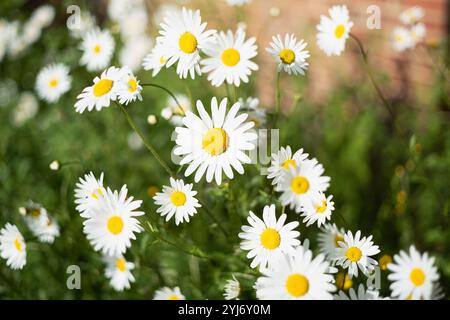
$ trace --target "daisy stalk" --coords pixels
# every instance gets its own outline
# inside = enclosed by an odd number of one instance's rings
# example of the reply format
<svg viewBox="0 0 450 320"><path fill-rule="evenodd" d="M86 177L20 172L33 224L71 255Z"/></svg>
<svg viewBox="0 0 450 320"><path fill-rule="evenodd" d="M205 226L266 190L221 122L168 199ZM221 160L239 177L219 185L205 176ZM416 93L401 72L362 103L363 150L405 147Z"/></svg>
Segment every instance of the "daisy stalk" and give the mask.
<svg viewBox="0 0 450 320"><path fill-rule="evenodd" d="M358 46L363 60L364 66L365 69L368 75L370 80L378 95L382 101L385 107L392 117L394 117L394 112L392 106L384 95L381 89L376 81L371 69L368 59L368 55L361 41L357 36L352 33L349 33L350 37L355 40Z"/></svg>
<svg viewBox="0 0 450 320"><path fill-rule="evenodd" d="M141 84L141 86L146 87L153 87L158 88L164 91L169 95L171 96L171 97L175 102L183 115L185 114L184 110L176 97L170 90L163 86L157 84L149 83L144 83L146 84Z"/></svg>
<svg viewBox="0 0 450 320"><path fill-rule="evenodd" d="M138 135L146 147L152 154L154 157L164 169L171 177L175 177L175 175L165 161L161 158L159 154L156 150L152 145L151 143L146 140L143 134L134 121L124 106L119 103L116 102L116 104L121 111L122 111L126 118L129 124L132 128Z"/></svg>

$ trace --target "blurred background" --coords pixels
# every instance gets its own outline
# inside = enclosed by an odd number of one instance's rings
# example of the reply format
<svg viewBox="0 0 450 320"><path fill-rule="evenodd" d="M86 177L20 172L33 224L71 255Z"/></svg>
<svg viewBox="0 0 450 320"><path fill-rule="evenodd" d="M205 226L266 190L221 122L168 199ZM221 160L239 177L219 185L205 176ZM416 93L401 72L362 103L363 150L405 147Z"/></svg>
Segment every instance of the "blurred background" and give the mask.
<svg viewBox="0 0 450 320"><path fill-rule="evenodd" d="M250 83L239 88L239 95L244 98L254 95L269 113L274 108L275 64L265 49L274 34L293 33L305 39L311 52L310 67L306 77L282 77L282 105L284 116L280 121L281 144L304 149L322 162L332 180L330 191L334 196L336 212L332 220L342 227L372 235L384 254L394 254L412 244L436 257L446 297L450 294L450 210L449 51L449 0L359 0L355 1L301 0L255 0L243 7L231 7L223 0L145 1L145 11L129 11L125 19L116 16L107 0L89 1L47 1L3 0L0 5L0 227L8 222L15 223L26 237L31 237L18 211L30 199L43 205L55 217L61 228L61 235L52 246L29 240L27 265L23 271L12 271L0 260L0 298L89 298L121 298L150 299L157 288L164 286L178 286L189 299L221 298L224 282L236 273L248 290L243 294L248 298L255 298L251 289L255 276L239 246L237 234L250 209L256 212L277 199L268 191L265 177L260 176L257 166L248 166L245 175L220 188L202 183L198 186L215 217L229 233L222 235L217 224L201 214L182 227L167 223L155 213L156 208L151 198L169 180L115 108L78 115L74 110L75 97L97 76L80 65L80 37L92 23L111 31L116 41L116 51L111 65L132 65L142 82L163 84L176 93L207 101L213 96L226 96L225 88L212 88L205 77L181 81L172 69L164 70L155 78L140 67L142 59L151 50L164 12L183 6L200 10L209 28L235 30L238 25L257 38L259 71L252 75ZM78 177L92 170L96 175L105 172L105 184L118 190L125 183L135 198L144 200L143 209L146 213L142 223L149 221L170 239L215 255L218 259L212 262L190 256L156 240L148 230L139 236L126 257L136 263L136 282L128 292L116 293L108 284L100 255L94 252L82 233L82 220L74 209L73 190ZM377 80L394 109L393 116L386 112L367 78L356 43L349 41L342 57L327 57L315 44L316 25L332 4L347 4L354 24L352 32L364 42ZM174 127L160 115L169 102L165 93L154 88L145 88L143 101L130 105L130 113L148 138L169 162L173 142L168 139ZM424 9L427 34L424 45L405 52L394 51L390 41L393 29L400 24L398 17L401 11L417 4ZM72 88L57 103L49 104L38 99L34 88L37 73L49 63L66 63L71 68ZM7 44L4 36L10 24L18 23L18 35L26 35L26 22L37 8L47 3L55 8L55 17L38 35L28 30L29 43L17 41ZM66 267L73 264L80 265L82 272L82 290L68 290ZM79 31L67 29L68 7L76 4L86 16ZM368 5L378 5L381 10L381 30L367 30ZM317 229L301 225L301 238L310 237L313 249L317 249ZM56 171L50 170L49 165L54 160L68 164ZM382 274L382 294L388 294L388 282ZM138 37L131 36L123 30L143 30ZM298 219L294 212L289 212L290 219Z"/></svg>

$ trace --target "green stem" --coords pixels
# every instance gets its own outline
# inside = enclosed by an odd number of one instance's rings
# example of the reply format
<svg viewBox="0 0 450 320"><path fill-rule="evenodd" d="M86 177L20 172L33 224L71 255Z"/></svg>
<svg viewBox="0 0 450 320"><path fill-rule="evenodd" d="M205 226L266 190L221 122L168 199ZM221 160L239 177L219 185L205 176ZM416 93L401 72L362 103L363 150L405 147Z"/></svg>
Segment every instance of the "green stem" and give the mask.
<svg viewBox="0 0 450 320"><path fill-rule="evenodd" d="M155 232L153 232L152 235L159 240L168 244L189 255L194 256L200 258L207 259L211 259L209 256L195 252L194 250L190 250L183 247L159 235Z"/></svg>
<svg viewBox="0 0 450 320"><path fill-rule="evenodd" d="M234 90L233 89L234 97L233 96L234 100L233 102L236 103L238 100L238 88L235 86L233 86Z"/></svg>
<svg viewBox="0 0 450 320"><path fill-rule="evenodd" d="M143 134L139 128L137 126L124 106L116 102L116 104L126 117L129 124L138 135L139 136L146 147L152 154L154 157L164 169L171 177L175 177L174 173L172 171L166 163L159 155L155 148L147 141L146 140Z"/></svg>
<svg viewBox="0 0 450 320"><path fill-rule="evenodd" d="M370 67L367 53L361 41L358 37L351 33L350 32L350 37L354 39L358 46L364 63L364 67L368 75L370 80L378 95L382 101L385 107L392 117L394 117L394 113L393 109L391 105L384 95L381 89L377 83Z"/></svg>
<svg viewBox="0 0 450 320"><path fill-rule="evenodd" d="M275 103L275 111L274 124L274 128L276 128L280 111L281 100L281 96L280 83L281 72L277 72L276 83Z"/></svg>
<svg viewBox="0 0 450 320"><path fill-rule="evenodd" d="M184 109L183 108L179 102L174 94L168 89L163 86L155 84L149 83L145 83L143 84L139 84L142 86L153 87L158 88L164 91L171 96L171 98L175 101L179 108L183 116L184 115L185 115Z"/></svg>

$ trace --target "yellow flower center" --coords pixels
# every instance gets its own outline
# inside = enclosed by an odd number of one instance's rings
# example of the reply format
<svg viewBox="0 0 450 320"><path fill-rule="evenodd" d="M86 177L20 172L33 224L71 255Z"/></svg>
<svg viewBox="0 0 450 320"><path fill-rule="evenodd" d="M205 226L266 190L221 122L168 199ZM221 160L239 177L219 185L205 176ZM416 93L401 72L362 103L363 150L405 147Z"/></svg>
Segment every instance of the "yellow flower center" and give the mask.
<svg viewBox="0 0 450 320"><path fill-rule="evenodd" d="M187 54L190 54L196 51L198 43L196 38L193 34L189 32L186 32L180 36L179 41L179 46L182 51Z"/></svg>
<svg viewBox="0 0 450 320"><path fill-rule="evenodd" d="M240 52L233 48L228 48L222 52L221 59L224 65L225 64L227 66L232 67L238 64L240 60Z"/></svg>
<svg viewBox="0 0 450 320"><path fill-rule="evenodd" d="M379 265L381 270L387 270L387 266L391 263L392 263L392 257L390 255L384 254L379 260Z"/></svg>
<svg viewBox="0 0 450 320"><path fill-rule="evenodd" d="M173 192L170 198L170 199L173 204L173 205L178 206L176 207L183 206L186 202L186 197L185 193L184 193L180 191L177 191Z"/></svg>
<svg viewBox="0 0 450 320"><path fill-rule="evenodd" d="M34 218L38 218L40 216L41 212L41 210L39 209L33 209L30 211L30 215Z"/></svg>
<svg viewBox="0 0 450 320"><path fill-rule="evenodd" d="M396 35L394 38L395 41L399 43L403 42L403 37L399 35Z"/></svg>
<svg viewBox="0 0 450 320"><path fill-rule="evenodd" d="M98 195L102 195L102 193L101 188L97 188L96 190L91 193L91 197L97 200L99 199L98 196Z"/></svg>
<svg viewBox="0 0 450 320"><path fill-rule="evenodd" d="M281 240L280 234L274 229L272 228L268 228L263 231L263 232L260 237L260 241L262 246L267 249L269 250L273 250L277 248L280 244Z"/></svg>
<svg viewBox="0 0 450 320"><path fill-rule="evenodd" d="M308 279L304 276L300 274L292 274L287 278L286 283L285 285L287 290L290 295L297 298L302 296L306 294L309 290L309 283Z"/></svg>
<svg viewBox="0 0 450 320"><path fill-rule="evenodd" d="M360 249L356 247L349 247L351 248L347 249L346 254L347 259L353 262L357 262L361 259L362 255L362 253Z"/></svg>
<svg viewBox="0 0 450 320"><path fill-rule="evenodd" d="M216 156L221 154L225 152L228 146L228 137L226 131L220 128L212 128L207 131L204 135L202 141L202 146L204 150L212 156Z"/></svg>
<svg viewBox="0 0 450 320"><path fill-rule="evenodd" d="M411 272L410 275L410 279L415 286L422 286L425 281L426 276L422 269L418 268L414 268Z"/></svg>
<svg viewBox="0 0 450 320"><path fill-rule="evenodd" d="M164 65L167 61L164 57L165 56L161 56L159 60L160 64Z"/></svg>
<svg viewBox="0 0 450 320"><path fill-rule="evenodd" d="M281 60L284 64L291 64L295 61L296 57L294 51L284 48L279 54L279 56Z"/></svg>
<svg viewBox="0 0 450 320"><path fill-rule="evenodd" d="M56 79L51 79L53 80L49 81L49 86L52 88L56 88L58 84L58 80Z"/></svg>
<svg viewBox="0 0 450 320"><path fill-rule="evenodd" d="M293 178L291 182L291 189L294 193L298 194L302 194L306 193L309 189L309 182L305 177L301 176L296 176L298 177Z"/></svg>
<svg viewBox="0 0 450 320"><path fill-rule="evenodd" d="M120 234L122 232L124 224L122 218L119 216L113 216L109 218L107 222L107 228L111 234L116 235Z"/></svg>
<svg viewBox="0 0 450 320"><path fill-rule="evenodd" d="M316 211L319 215L320 214L324 213L327 209L327 201L325 200L323 200L321 204L316 206Z"/></svg>
<svg viewBox="0 0 450 320"><path fill-rule="evenodd" d="M128 91L131 92L135 92L137 89L137 80L133 78L128 81Z"/></svg>
<svg viewBox="0 0 450 320"><path fill-rule="evenodd" d="M335 30L335 34L336 38L340 39L341 38L343 37L346 30L344 25L340 24L342 25L338 25Z"/></svg>
<svg viewBox="0 0 450 320"><path fill-rule="evenodd" d="M352 287L353 283L348 274L340 272L336 276L336 286L341 289L347 290Z"/></svg>
<svg viewBox="0 0 450 320"><path fill-rule="evenodd" d="M169 296L168 299L169 300L180 300L180 298L176 295L171 295L173 296Z"/></svg>
<svg viewBox="0 0 450 320"><path fill-rule="evenodd" d="M126 271L126 263L125 259L121 258L117 258L119 259L116 259L116 267L119 271L124 272Z"/></svg>
<svg viewBox="0 0 450 320"><path fill-rule="evenodd" d="M296 167L296 161L293 159L289 159L285 161L284 161L282 165L282 166L284 169L288 169L290 167L288 166Z"/></svg>
<svg viewBox="0 0 450 320"><path fill-rule="evenodd" d="M149 186L147 189L147 195L150 197L154 197L159 190L159 188L155 186Z"/></svg>
<svg viewBox="0 0 450 320"><path fill-rule="evenodd" d="M98 44L94 46L93 51L95 54L99 54L100 53L102 49L100 45Z"/></svg>
<svg viewBox="0 0 450 320"><path fill-rule="evenodd" d="M336 234L335 237L335 247L338 248L340 247L339 242L344 241L344 239L343 235L339 234Z"/></svg>
<svg viewBox="0 0 450 320"><path fill-rule="evenodd" d="M22 245L20 240L18 239L17 238L14 242L15 247L17 250L18 251L22 251Z"/></svg>
<svg viewBox="0 0 450 320"><path fill-rule="evenodd" d="M113 81L108 79L101 79L94 85L93 90L94 96L99 97L100 97L108 93L112 89L113 85Z"/></svg>

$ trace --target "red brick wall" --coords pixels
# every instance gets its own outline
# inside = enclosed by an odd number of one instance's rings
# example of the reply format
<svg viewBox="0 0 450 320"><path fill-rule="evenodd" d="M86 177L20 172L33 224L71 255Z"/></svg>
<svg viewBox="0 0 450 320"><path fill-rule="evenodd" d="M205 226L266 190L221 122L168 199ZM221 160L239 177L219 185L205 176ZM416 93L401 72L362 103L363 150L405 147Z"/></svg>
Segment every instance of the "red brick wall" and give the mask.
<svg viewBox="0 0 450 320"><path fill-rule="evenodd" d="M365 76L361 72L361 67L357 49L353 42L349 43L345 54L341 57L327 57L316 46L316 27L321 14L327 14L328 8L336 4L347 4L354 24L352 32L359 36L370 51L371 62L373 66L389 75L395 82L384 84L384 88L390 96L404 93L407 87L411 93L425 98L432 78L432 63L427 53L420 49L410 53L397 53L391 47L389 38L394 27L401 24L398 18L401 11L417 4L425 9L425 22L428 30L427 39L442 40L448 31L448 0L341 0L337 1L325 0L254 0L251 4L245 7L245 19L248 23L248 33L258 37L260 70L258 76L259 95L269 107L273 100L274 63L265 51L271 36L276 34L293 33L307 41L312 55L310 62L310 88L290 88L287 80L285 87L292 94L299 92L311 98L322 98L340 81L365 81ZM203 9L203 15L219 29L234 28L236 12L219 1L204 1L198 0L188 4L191 8L197 6ZM381 8L382 30L368 30L366 24L368 16L366 12L369 5L377 5ZM269 12L272 7L277 7L281 13L274 18Z"/></svg>

